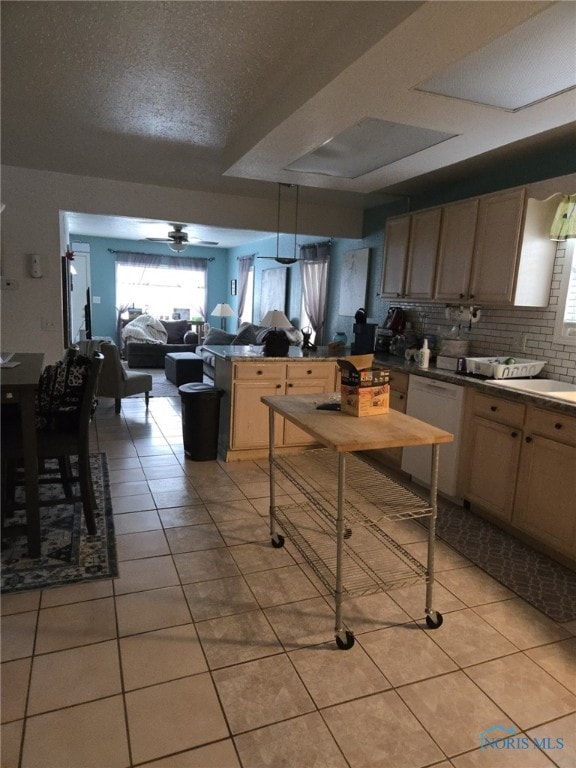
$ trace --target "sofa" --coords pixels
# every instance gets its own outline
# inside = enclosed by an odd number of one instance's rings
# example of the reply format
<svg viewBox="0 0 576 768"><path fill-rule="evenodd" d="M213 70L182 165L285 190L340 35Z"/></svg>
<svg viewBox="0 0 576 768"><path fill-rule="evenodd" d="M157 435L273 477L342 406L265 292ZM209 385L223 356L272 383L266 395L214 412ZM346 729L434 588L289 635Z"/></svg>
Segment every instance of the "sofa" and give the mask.
<svg viewBox="0 0 576 768"><path fill-rule="evenodd" d="M264 344L264 337L271 328L264 326L259 326L248 322L240 323L236 332L231 333L215 328L210 328L201 346L196 349L196 354L203 359L203 374L214 379L215 373L215 355L206 347L233 345L231 346L260 345ZM288 337L291 345L299 346L302 342L303 336L299 330L293 327L288 329L282 329Z"/></svg>
<svg viewBox="0 0 576 768"><path fill-rule="evenodd" d="M148 315L142 315L126 325L121 332L124 343L124 353L129 368L164 368L166 354L173 352L195 352L198 344L198 334L192 330L189 322L185 320L158 320Z"/></svg>

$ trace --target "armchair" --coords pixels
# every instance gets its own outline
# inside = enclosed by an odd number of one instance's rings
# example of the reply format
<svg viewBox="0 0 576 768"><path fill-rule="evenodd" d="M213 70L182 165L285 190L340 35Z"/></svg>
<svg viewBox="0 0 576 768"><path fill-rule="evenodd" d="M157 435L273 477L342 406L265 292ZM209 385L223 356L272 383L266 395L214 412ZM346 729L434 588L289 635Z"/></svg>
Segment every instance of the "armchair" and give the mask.
<svg viewBox="0 0 576 768"><path fill-rule="evenodd" d="M126 370L122 364L118 347L111 343L103 342L100 346L100 352L105 356L98 384L97 396L115 398L115 413L119 415L121 408L121 399L128 396L144 392L146 408L149 403L149 394L153 386L153 380L150 374Z"/></svg>

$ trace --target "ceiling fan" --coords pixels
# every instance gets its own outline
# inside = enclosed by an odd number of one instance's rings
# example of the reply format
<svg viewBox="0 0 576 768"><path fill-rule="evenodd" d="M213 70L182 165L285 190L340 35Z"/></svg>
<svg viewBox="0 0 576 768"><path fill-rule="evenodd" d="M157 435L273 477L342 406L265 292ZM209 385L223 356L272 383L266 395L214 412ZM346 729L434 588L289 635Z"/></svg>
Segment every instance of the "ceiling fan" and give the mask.
<svg viewBox="0 0 576 768"><path fill-rule="evenodd" d="M297 246L297 235L298 213L299 191L298 185L279 182L278 185L277 222L276 251L276 256L267 257L259 256L260 259L268 259L273 260L282 265L291 265L301 260L296 256ZM282 187L291 188L296 188L295 199L294 237L293 253L293 257L283 257L279 255L280 223L281 193Z"/></svg>
<svg viewBox="0 0 576 768"><path fill-rule="evenodd" d="M176 252L180 252L185 250L187 246L193 243L200 245L218 245L218 242L201 240L202 239L193 237L194 238L189 239L188 234L184 231L185 225L174 223L169 224L173 229L168 232L168 238L160 238L148 237L147 240L155 242L161 242L168 243L170 249Z"/></svg>

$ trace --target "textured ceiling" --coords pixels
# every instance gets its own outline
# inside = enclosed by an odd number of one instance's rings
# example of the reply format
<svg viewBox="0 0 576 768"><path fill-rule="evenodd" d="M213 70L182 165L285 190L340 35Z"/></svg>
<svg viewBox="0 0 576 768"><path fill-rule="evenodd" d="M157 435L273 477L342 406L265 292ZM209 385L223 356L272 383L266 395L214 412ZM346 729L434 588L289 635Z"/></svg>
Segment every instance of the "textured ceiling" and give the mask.
<svg viewBox="0 0 576 768"><path fill-rule="evenodd" d="M276 195L276 181L307 186L307 199L367 207L381 201L387 193L408 194L428 180L466 173L467 163L479 165L479 158L502 157L511 149L551 141L575 119L574 92L567 92L516 114L418 91L418 85L556 4L547 2L461 0L422 2L383 0L376 2L268 1L70 2L4 0L0 5L2 28L2 162L11 165L172 187L268 197ZM453 139L355 179L287 171L288 165L367 116L457 135ZM529 63L536 72L538 60ZM576 4L567 0L576 15Z"/></svg>

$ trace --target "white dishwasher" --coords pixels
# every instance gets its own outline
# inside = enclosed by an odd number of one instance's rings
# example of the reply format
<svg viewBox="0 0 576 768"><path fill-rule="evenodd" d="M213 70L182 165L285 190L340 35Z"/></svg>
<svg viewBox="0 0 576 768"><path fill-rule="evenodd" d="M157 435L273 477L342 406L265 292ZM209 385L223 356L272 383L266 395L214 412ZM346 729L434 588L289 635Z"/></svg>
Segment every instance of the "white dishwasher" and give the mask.
<svg viewBox="0 0 576 768"><path fill-rule="evenodd" d="M458 464L464 397L464 387L411 374L409 380L406 413L425 422L454 434L454 441L441 446L439 463L438 490L445 495L456 498ZM428 487L430 482L432 450L430 446L417 446L403 448L401 468L412 476L413 480Z"/></svg>

